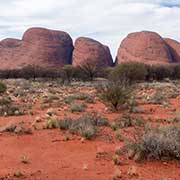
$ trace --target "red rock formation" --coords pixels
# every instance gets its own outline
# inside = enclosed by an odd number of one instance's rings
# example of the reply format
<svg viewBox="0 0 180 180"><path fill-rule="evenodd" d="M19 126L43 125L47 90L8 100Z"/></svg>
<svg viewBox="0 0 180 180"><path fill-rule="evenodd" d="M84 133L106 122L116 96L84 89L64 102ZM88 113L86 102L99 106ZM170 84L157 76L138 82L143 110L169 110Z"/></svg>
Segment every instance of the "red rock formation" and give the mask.
<svg viewBox="0 0 180 180"><path fill-rule="evenodd" d="M81 37L75 41L72 63L74 66L78 66L88 62L88 63L92 63L97 64L101 66L112 66L113 63L112 56L111 56L109 48L106 46L105 46L97 41L89 38Z"/></svg>
<svg viewBox="0 0 180 180"><path fill-rule="evenodd" d="M152 32L145 31L141 32L138 32L129 34L122 42L118 51L117 60L116 64L119 64L123 62L132 61L136 61L145 63L150 64L163 64L173 62L173 61L170 50L161 36L156 33Z"/></svg>
<svg viewBox="0 0 180 180"><path fill-rule="evenodd" d="M172 57L174 62L175 62L179 63L180 61L180 43L177 41L172 39L166 38L164 39L168 46L171 52Z"/></svg>
<svg viewBox="0 0 180 180"><path fill-rule="evenodd" d="M32 28L28 30L27 30L24 35L22 39L23 40L11 39L6 39L0 42L0 62L1 64L0 69L7 69L20 68L31 64L40 66L45 67L61 67L62 65L71 63L72 53L73 49L73 45L71 37L66 33L61 31L47 30L49 29L39 28Z"/></svg>

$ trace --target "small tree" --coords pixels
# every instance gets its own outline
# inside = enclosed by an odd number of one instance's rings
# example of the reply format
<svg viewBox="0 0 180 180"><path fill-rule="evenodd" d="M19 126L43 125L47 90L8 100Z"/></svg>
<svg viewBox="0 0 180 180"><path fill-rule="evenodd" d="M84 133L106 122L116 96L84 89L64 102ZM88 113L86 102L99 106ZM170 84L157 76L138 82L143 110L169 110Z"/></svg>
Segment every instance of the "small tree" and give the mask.
<svg viewBox="0 0 180 180"><path fill-rule="evenodd" d="M62 68L61 77L64 82L66 82L70 83L74 77L76 72L76 69L71 65L66 65Z"/></svg>
<svg viewBox="0 0 180 180"><path fill-rule="evenodd" d="M21 77L27 79L33 78L35 80L38 76L38 72L40 71L40 67L33 64L34 65L29 65L24 67L24 68L21 69Z"/></svg>
<svg viewBox="0 0 180 180"><path fill-rule="evenodd" d="M79 68L78 72L79 70L79 77L80 79L93 81L93 79L99 75L100 75L100 72L101 74L103 68L104 68L103 64L99 63L98 60L86 59L83 64L82 64L77 68Z"/></svg>

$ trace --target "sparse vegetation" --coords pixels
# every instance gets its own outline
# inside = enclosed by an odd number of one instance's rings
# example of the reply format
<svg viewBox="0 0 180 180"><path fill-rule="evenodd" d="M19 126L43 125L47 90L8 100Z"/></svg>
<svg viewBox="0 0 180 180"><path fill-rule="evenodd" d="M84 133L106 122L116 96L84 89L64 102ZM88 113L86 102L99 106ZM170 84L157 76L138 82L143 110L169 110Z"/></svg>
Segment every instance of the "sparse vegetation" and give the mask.
<svg viewBox="0 0 180 180"><path fill-rule="evenodd" d="M143 135L138 137L135 141L135 142L128 144L127 148L130 155L129 156L134 158L135 160L152 159L157 159L159 160L164 158L173 159L180 159L180 131L178 126L159 126L161 127L150 128L146 129Z"/></svg>
<svg viewBox="0 0 180 180"><path fill-rule="evenodd" d="M163 160L163 163L157 163L163 171L163 167L178 169L176 165L180 159L180 143L179 125L180 119L179 110L180 85L178 80L166 79L162 79L161 81L143 82L143 79L136 78L129 81L126 77L122 77L117 81L102 78L98 78L91 82L83 82L76 74L72 75L70 69L67 70L70 76L70 80L64 76L65 81L69 83L64 84L62 74L62 69L59 70L50 72L53 79L49 80L46 75L46 79L39 79L39 75L35 75L35 80L13 79L3 80L2 82L8 87L5 92L0 94L0 114L2 119L0 129L2 139L1 144L7 146L6 150L9 152L8 147L13 148L13 159L18 157L19 164L24 168L23 172L26 175L21 178L33 176L26 171L26 167L31 168L27 163L31 162L33 166L37 161L32 150L32 153L29 148L47 150L46 155L47 161L52 160L57 156L63 161L68 157L64 155L66 150L72 153L70 157L73 164L75 159L87 173L91 172L92 164L89 164L89 157L93 161L97 161L96 165L99 168L104 166L103 173L110 166L109 170L120 165L127 165L130 170L134 162L128 161L124 154L125 151L128 157L137 162L148 159ZM139 171L140 166L137 165L136 175L133 175L135 170L130 171L122 167L122 171L113 174L113 179L120 179L129 178L140 179L144 168ZM19 144L23 146L22 143L27 146L29 142L33 142L33 146L28 146L29 156L32 157L32 162L26 156L19 158ZM17 176L10 172L11 179L21 177L17 171ZM149 164L154 166L153 161L145 164L148 172L149 170ZM114 68L109 68L108 74L113 74ZM81 158L77 158L76 153L82 154ZM172 163L166 161L173 158ZM87 156L92 150L92 156ZM8 138L7 142L2 138ZM152 178L157 179L156 174ZM21 117L14 117L21 114ZM97 87L102 85L102 89ZM95 77L99 77L98 73ZM153 76L154 80L157 76ZM110 110L118 110L114 112ZM6 156L2 157L6 160ZM41 176L40 172L37 176ZM142 162L141 166L145 165ZM146 73L146 80L148 80ZM11 115L12 117L5 117Z"/></svg>

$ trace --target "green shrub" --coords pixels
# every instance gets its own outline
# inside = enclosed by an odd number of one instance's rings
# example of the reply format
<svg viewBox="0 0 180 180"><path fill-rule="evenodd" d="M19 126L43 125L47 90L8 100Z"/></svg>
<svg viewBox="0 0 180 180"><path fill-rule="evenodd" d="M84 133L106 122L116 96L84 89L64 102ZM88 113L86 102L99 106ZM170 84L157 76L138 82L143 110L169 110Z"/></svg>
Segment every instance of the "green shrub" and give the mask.
<svg viewBox="0 0 180 180"><path fill-rule="evenodd" d="M121 82L119 81L114 81L110 82L110 80L108 83L101 85L98 86L97 89L101 99L106 102L108 103L117 111L119 107L127 103L131 96L132 89L130 85L129 85L127 81L123 80Z"/></svg>
<svg viewBox="0 0 180 180"><path fill-rule="evenodd" d="M79 132L81 136L87 139L91 139L95 134L96 133L96 129L95 126L94 126L90 124L84 124L84 125L79 127Z"/></svg>
<svg viewBox="0 0 180 180"><path fill-rule="evenodd" d="M7 86L2 82L0 82L0 93L5 93L7 89Z"/></svg>
<svg viewBox="0 0 180 180"><path fill-rule="evenodd" d="M152 66L147 66L146 65L148 74L147 76L147 80L162 80L166 78L167 78L171 79L173 75L173 66L171 65L150 65Z"/></svg>
<svg viewBox="0 0 180 180"><path fill-rule="evenodd" d="M126 79L131 83L139 81L145 80L147 73L146 66L144 64L135 62L136 63L130 62L128 63L123 63L115 67L113 71L110 74L110 78L111 80L115 80L115 81L117 80Z"/></svg>

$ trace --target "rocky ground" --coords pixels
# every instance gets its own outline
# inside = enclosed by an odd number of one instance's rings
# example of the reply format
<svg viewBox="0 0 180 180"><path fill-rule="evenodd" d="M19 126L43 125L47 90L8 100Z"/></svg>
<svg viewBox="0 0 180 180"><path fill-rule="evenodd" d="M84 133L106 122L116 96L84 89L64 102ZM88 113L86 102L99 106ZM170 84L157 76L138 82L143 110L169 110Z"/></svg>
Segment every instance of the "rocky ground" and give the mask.
<svg viewBox="0 0 180 180"><path fill-rule="evenodd" d="M87 179L92 180L100 179L105 180L117 179L132 180L180 180L180 165L178 160L144 160L140 162L126 154L116 154L117 150L124 146L129 139L131 139L146 126L153 126L175 124L179 124L180 120L180 82L145 83L139 84L134 88L133 101L137 105L132 105L130 109L125 108L117 112L113 112L110 107L99 98L95 87L97 83L87 83L77 82L65 87L59 81L49 81L5 80L9 90L4 94L0 95L0 154L1 159L0 168L0 179L5 180L23 179L32 180L72 180L76 179L81 180ZM75 120L83 116L87 116L87 114L91 114L104 122L108 121L108 125L98 126L96 132L95 136L88 140L81 134L76 133L74 134L69 131L58 128L56 122L68 118ZM120 128L116 128L115 119L124 116L124 115L134 117L136 122Z"/></svg>

